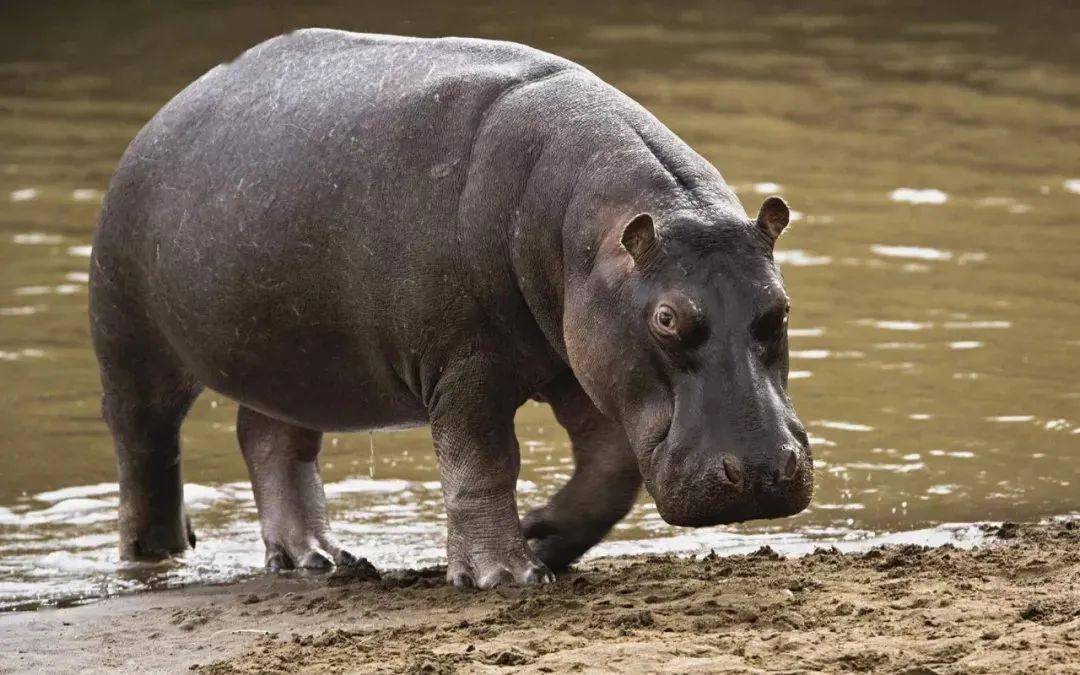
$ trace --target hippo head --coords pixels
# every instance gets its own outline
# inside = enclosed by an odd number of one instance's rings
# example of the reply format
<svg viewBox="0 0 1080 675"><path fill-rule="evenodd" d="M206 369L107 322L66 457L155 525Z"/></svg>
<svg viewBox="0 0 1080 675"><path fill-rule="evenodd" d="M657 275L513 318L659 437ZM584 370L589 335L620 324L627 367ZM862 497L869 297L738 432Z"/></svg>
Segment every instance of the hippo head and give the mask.
<svg viewBox="0 0 1080 675"><path fill-rule="evenodd" d="M589 263L569 278L564 319L566 347L572 368L592 400L609 416L623 424L647 487L665 521L674 525L702 526L792 515L807 507L812 493L812 462L808 438L787 394L789 300L772 254L774 243L789 221L789 209L780 197L769 197L753 222L739 209L726 209L706 217L698 209L659 214L624 214L590 253Z"/></svg>

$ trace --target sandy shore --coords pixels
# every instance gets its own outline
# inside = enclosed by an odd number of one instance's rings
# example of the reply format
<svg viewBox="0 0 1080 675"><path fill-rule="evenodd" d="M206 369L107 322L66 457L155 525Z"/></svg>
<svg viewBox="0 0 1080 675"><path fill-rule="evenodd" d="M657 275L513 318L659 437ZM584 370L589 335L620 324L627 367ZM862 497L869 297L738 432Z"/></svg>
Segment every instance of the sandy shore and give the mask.
<svg viewBox="0 0 1080 675"><path fill-rule="evenodd" d="M594 560L547 588L465 593L443 586L441 570L394 572L374 580L362 574L315 578L258 577L237 584L122 596L83 607L0 615L0 672L202 671L212 673L314 672L756 672L872 671L909 673L1080 672L1080 522L1001 527L994 543L973 551L907 546L848 556L826 549L802 558L783 559L767 549L745 556L688 559L632 557Z"/></svg>

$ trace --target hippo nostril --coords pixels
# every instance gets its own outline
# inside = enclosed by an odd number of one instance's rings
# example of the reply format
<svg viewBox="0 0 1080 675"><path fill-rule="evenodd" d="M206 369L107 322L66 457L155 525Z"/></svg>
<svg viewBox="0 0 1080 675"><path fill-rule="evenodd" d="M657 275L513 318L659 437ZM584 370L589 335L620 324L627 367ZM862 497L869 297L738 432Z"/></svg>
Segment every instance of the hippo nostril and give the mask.
<svg viewBox="0 0 1080 675"><path fill-rule="evenodd" d="M723 460L723 466L726 477L733 484L738 485L741 480L741 471L736 460L730 456L725 456Z"/></svg>
<svg viewBox="0 0 1080 675"><path fill-rule="evenodd" d="M798 470L798 454L790 447L785 447L781 449L780 463L782 467L778 472L778 481L789 481L794 478Z"/></svg>
<svg viewBox="0 0 1080 675"><path fill-rule="evenodd" d="M796 423L791 426L791 429L799 445L804 448L809 448L810 444L808 435L805 430L801 425Z"/></svg>

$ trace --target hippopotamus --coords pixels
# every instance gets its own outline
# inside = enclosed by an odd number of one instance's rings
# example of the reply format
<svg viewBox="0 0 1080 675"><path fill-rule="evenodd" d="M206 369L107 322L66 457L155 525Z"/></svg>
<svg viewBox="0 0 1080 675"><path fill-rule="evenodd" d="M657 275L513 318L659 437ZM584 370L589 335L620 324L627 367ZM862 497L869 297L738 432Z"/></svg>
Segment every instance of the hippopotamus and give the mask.
<svg viewBox="0 0 1080 675"><path fill-rule="evenodd" d="M636 102L577 63L516 43L462 38L425 39L310 29L271 38L201 76L162 107L124 152L104 200L91 258L89 313L103 389L102 412L116 445L120 494L119 536L122 559L143 560L178 555L196 543L183 503L179 440L182 419L206 387L238 402L237 436L253 487L269 569L328 568L361 560L330 533L318 461L323 433L430 425L446 511L447 581L460 587L547 583L601 539L631 508L643 483L666 523L695 527L790 515L807 507L813 489L809 440L787 394L789 301L772 249L791 216L783 199L769 196L752 219L717 170ZM529 399L548 403L571 440L575 472L549 503L519 518L515 492L520 462L513 415Z"/></svg>

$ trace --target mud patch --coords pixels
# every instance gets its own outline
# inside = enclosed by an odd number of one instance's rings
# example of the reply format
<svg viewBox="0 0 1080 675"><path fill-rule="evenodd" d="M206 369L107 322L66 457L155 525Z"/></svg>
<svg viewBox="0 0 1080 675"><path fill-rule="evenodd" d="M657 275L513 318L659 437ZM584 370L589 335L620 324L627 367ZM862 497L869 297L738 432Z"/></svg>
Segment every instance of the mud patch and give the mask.
<svg viewBox="0 0 1080 675"><path fill-rule="evenodd" d="M876 549L861 555L842 555L826 548L798 559L784 559L766 548L745 556L686 559L667 557L613 559L593 563L542 589L508 589L501 594L451 593L412 581L394 586L405 620L416 622L412 627L380 630L316 647L320 632L302 653L293 642L265 638L255 649L203 669L209 673L353 671L492 672L513 668L514 672L744 670L816 670L834 672L954 673L1080 669L1080 532L1072 523L1036 526L1008 524L1002 543L975 551L909 546ZM429 603L433 606L448 602L491 609L475 620L415 616L406 607ZM357 584L350 613L382 601L372 584Z"/></svg>
<svg viewBox="0 0 1080 675"><path fill-rule="evenodd" d="M0 617L0 671L55 672L110 668L150 672L195 669L207 673L293 673L354 672L469 673L798 671L933 674L996 672L1080 672L1080 529L1073 522L1008 526L1005 539L976 550L894 546L852 556L825 548L800 558L785 559L766 549L744 556L687 558L642 556L594 560L547 587L476 592L447 588L441 568L305 578L268 575L231 586L140 594L83 607Z"/></svg>

